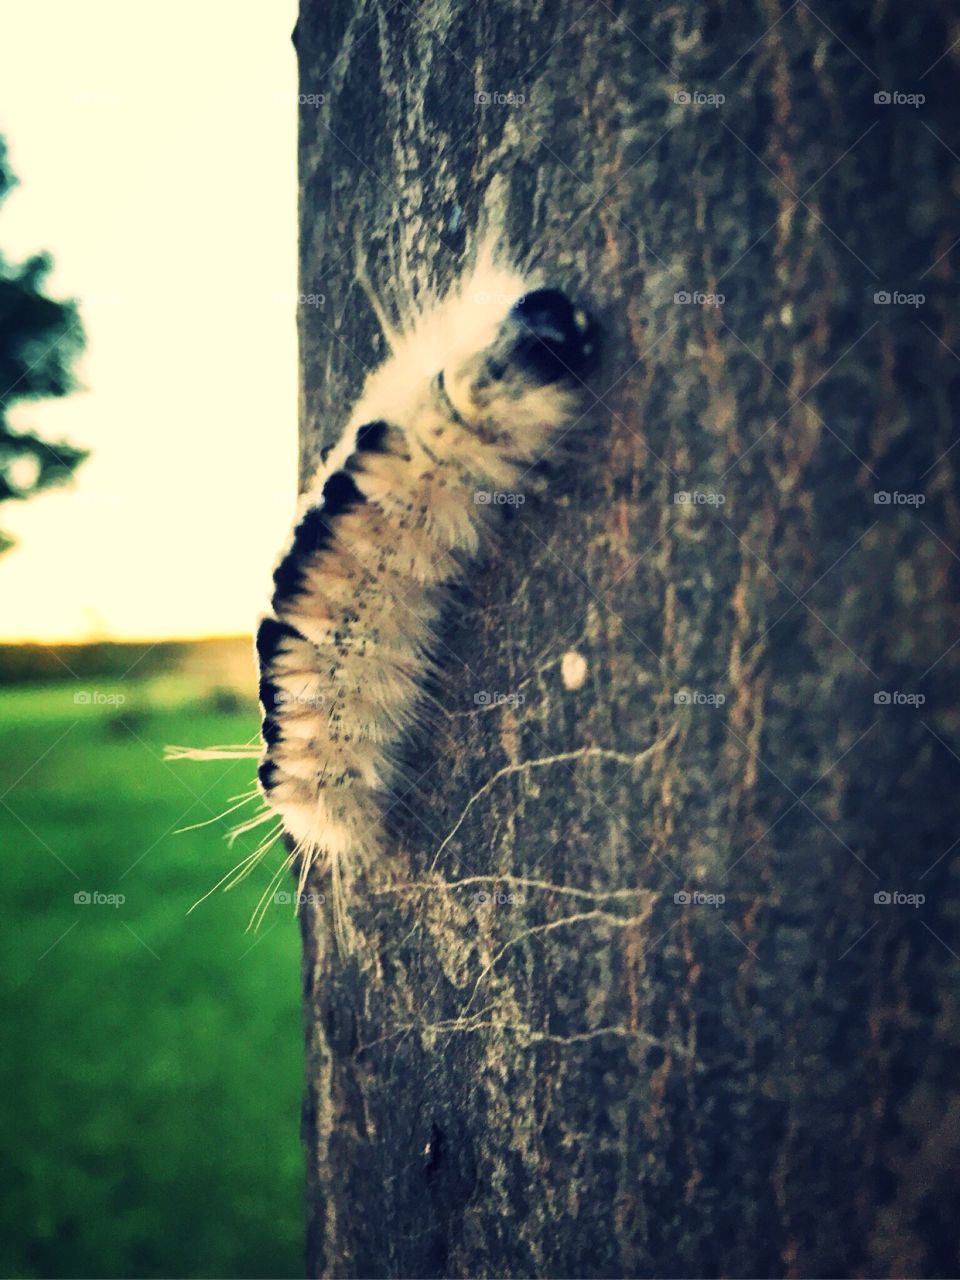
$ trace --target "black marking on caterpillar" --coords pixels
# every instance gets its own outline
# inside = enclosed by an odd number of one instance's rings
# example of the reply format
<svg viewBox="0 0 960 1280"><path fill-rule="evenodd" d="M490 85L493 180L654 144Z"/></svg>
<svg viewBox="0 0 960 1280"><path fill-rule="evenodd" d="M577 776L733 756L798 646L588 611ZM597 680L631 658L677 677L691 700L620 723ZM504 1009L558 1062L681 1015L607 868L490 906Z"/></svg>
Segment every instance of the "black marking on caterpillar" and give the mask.
<svg viewBox="0 0 960 1280"><path fill-rule="evenodd" d="M268 795L275 785L276 786L278 770L277 765L271 760L268 757L259 764L257 772L258 781L261 789L264 795Z"/></svg>
<svg viewBox="0 0 960 1280"><path fill-rule="evenodd" d="M444 300L396 329L371 297L393 354L370 378L339 442L322 454L322 463L301 497L292 536L273 573L272 611L257 629L263 749L257 775L265 810L236 830L241 833L276 814L281 828L237 870L233 884L282 833L289 854L261 900L267 902L286 866L299 864L301 892L312 867L329 873L338 937L351 880L384 853L382 812L388 805L398 749L421 713L431 670L430 654L446 591L462 578L464 559L476 551L491 508L476 496L481 490L511 491L582 413L582 380L597 358L597 327L566 295L501 266L484 250L472 274ZM215 749L196 757L228 757L230 749Z"/></svg>
<svg viewBox="0 0 960 1280"><path fill-rule="evenodd" d="M375 421L361 426L357 433L356 442L357 453L371 452L380 453L387 452L387 442L390 430L389 424L384 421Z"/></svg>
<svg viewBox="0 0 960 1280"><path fill-rule="evenodd" d="M328 521L345 512L349 511L366 500L350 474L343 470L334 473L325 481L322 493L324 518Z"/></svg>
<svg viewBox="0 0 960 1280"><path fill-rule="evenodd" d="M258 659L262 667L270 663L276 655L280 645L284 639L302 640L303 638L296 629L271 617L264 617L257 628L256 649Z"/></svg>

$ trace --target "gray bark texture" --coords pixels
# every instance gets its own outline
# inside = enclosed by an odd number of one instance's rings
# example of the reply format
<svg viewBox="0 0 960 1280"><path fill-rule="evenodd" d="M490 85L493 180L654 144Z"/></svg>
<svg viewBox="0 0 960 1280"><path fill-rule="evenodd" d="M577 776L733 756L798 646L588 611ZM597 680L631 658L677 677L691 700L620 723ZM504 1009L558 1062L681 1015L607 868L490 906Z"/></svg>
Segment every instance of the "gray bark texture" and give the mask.
<svg viewBox="0 0 960 1280"><path fill-rule="evenodd" d="M397 272L429 289L455 280L482 216L602 320L605 356L571 458L551 460L546 491L497 516L494 545L453 600L441 646L436 725L410 752L415 787L395 793L389 863L354 895L358 950L337 954L326 907L304 907L310 1275L344 1276L957 1276L956 1196L960 1146L957 1070L958 609L957 394L960 378L956 282L960 138L955 21L939 3L607 0L565 6L541 0L304 0L295 39L300 61L301 292L302 446L304 475L340 430L365 375L386 350L356 275L359 255L387 303Z"/></svg>

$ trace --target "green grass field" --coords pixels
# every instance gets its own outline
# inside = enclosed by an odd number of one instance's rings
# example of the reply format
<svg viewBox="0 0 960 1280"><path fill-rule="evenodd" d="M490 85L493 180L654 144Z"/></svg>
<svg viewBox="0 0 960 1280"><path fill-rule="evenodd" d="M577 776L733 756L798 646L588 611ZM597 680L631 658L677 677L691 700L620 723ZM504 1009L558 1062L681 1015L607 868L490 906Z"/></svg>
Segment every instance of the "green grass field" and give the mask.
<svg viewBox="0 0 960 1280"><path fill-rule="evenodd" d="M135 676L124 680L92 676L1 690L0 828L6 921L0 939L3 1028L7 1047L0 1069L0 1109L7 1153L0 1213L0 1275L51 1277L280 1277L302 1275L303 1165L299 1136L302 1060L298 932L291 907L271 904L258 933L244 931L269 874L267 866L228 894L217 893L190 915L188 910L246 851L223 843L224 822L178 835L174 829L212 817L252 785L254 762L166 763L164 745L245 742L258 730L255 707L198 671ZM78 893L123 896L124 902L75 902ZM91 702L74 701L80 690L91 692ZM120 694L123 704L99 700Z"/></svg>

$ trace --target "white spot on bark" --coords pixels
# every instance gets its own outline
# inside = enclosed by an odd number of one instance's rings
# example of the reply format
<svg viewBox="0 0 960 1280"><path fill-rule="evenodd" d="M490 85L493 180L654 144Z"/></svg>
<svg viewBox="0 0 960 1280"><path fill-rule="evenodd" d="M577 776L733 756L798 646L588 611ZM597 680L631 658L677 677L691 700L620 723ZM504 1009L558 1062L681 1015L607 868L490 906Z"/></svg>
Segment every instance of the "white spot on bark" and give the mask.
<svg viewBox="0 0 960 1280"><path fill-rule="evenodd" d="M583 655L574 650L568 650L561 659L561 677L565 688L569 690L576 690L582 687L585 682L588 672L588 664Z"/></svg>

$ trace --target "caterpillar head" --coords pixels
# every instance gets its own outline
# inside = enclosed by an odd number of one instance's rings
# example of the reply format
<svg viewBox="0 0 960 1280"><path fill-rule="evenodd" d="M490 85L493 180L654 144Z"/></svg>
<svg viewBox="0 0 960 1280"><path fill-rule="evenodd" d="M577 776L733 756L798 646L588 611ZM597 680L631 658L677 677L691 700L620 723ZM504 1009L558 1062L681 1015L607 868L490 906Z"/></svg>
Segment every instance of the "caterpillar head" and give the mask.
<svg viewBox="0 0 960 1280"><path fill-rule="evenodd" d="M505 414L509 417L555 416L559 408L565 411L584 385L584 380L596 363L598 348L597 327L587 313L556 288L539 288L519 296L496 326L488 343L441 370L438 379L441 388L466 424Z"/></svg>

